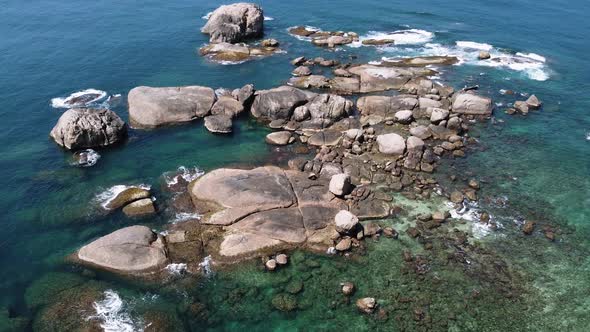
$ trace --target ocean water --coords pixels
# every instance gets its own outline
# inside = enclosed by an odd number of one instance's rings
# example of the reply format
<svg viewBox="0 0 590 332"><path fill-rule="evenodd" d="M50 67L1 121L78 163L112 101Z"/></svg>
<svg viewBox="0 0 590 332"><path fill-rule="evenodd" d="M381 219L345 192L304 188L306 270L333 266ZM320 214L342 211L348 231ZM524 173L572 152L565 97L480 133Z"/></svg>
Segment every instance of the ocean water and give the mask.
<svg viewBox="0 0 590 332"><path fill-rule="evenodd" d="M78 328L79 321L98 322L104 331L172 330L185 331L229 331L247 328L256 331L340 330L549 331L586 331L590 320L590 139L590 65L587 60L590 4L586 1L455 1L443 4L433 1L394 2L374 1L260 1L265 11L265 35L279 40L285 53L237 65L219 65L199 56L197 51L208 39L199 32L204 16L223 2L199 1L101 1L89 2L49 0L23 1L5 0L0 8L0 129L0 229L0 331L43 330L69 331ZM440 178L451 173L484 180L482 194L508 202L507 206L485 201L478 208L490 211L504 227L497 231L479 230L481 245L491 252L487 260L457 266L448 263L442 251L431 258L429 275L421 279L404 270L401 252L407 249L420 253L422 248L408 238L370 243L366 254L356 260L295 252L290 266L274 274L263 272L258 261L214 273L200 280L182 278L161 288L73 267L64 258L85 243L114 230L137 222L118 214L96 214L97 196L117 185L148 184L159 197L164 173L183 167L206 171L228 165L262 165L276 158L276 151L264 144L265 128L250 119L240 119L232 136L210 135L200 122L150 131L131 130L129 140L115 148L97 151L102 155L94 167L76 168L70 165L71 153L61 150L47 135L64 109L53 107L52 101L82 90L95 89L122 96L110 106L127 121L126 93L138 85L173 86L193 84L234 89L250 82L260 89L281 85L290 77L290 58L322 56L347 61L351 54L358 57L355 61L380 61L389 57L421 55L458 55L461 64L442 69L439 79L458 88L477 84L499 104L494 121L475 127L473 134L481 141L480 148L465 159L445 162ZM384 49L351 44L329 52L287 34L288 26L307 25L326 30L356 31L362 38L389 35L401 41ZM355 281L358 295L374 295L388 311L387 320L363 316L337 292L342 281ZM538 96L544 103L544 109L524 117L504 115L502 108L522 96L501 94L502 89ZM521 236L517 227L525 218L550 223L561 229L556 242ZM302 291L278 299L297 303L297 311L285 313L273 309L272 299L302 285ZM516 286L512 300L498 295L497 288L506 279L490 280L489 266ZM475 59L478 49L488 50L503 61L493 66ZM164 215L140 222L160 230L176 216ZM416 309L426 312L427 319L414 320ZM67 321L54 319L69 310L74 313ZM403 228L404 218L383 221ZM427 208L406 202L413 213ZM77 306L94 308L89 312L76 311ZM407 304L399 298L412 298Z"/></svg>

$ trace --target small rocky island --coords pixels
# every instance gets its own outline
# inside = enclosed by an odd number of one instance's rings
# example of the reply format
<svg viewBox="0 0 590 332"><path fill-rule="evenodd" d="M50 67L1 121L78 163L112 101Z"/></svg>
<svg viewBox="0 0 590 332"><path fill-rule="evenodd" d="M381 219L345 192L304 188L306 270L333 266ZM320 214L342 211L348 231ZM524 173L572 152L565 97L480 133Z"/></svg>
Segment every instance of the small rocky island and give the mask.
<svg viewBox="0 0 590 332"><path fill-rule="evenodd" d="M201 216L181 223L168 225L161 234L141 225L121 228L82 247L71 258L79 264L135 277L159 277L169 264L188 264L187 272L198 276L202 260L209 255L218 266L233 264L254 258L262 258L269 272L286 263L290 250L299 249L332 255L351 255L368 239L383 237L394 240L402 233L431 249L435 230L451 222L450 210L462 207L465 202L477 202L480 184L476 179L444 189L433 175L444 158L462 158L476 141L470 134L470 127L491 117L495 107L491 98L478 94L475 87L458 89L433 81L437 66L451 66L459 60L452 56L402 58L374 63L341 63L335 60L300 56L292 60L292 77L285 77L285 85L258 91L252 84L221 90L203 86L157 87L137 86L128 93L129 124L132 130L156 130L161 127L200 121L213 134L229 134L239 117L250 117L274 131L260 140L292 154L286 167L271 165L246 169L220 167L181 185L175 198L184 202L182 211ZM244 43L263 36L264 15L261 8L256 4L239 3L218 7L201 31L210 36L210 44L201 48L200 53L215 60L236 62L279 51L277 40L265 40L255 46ZM57 144L69 150L109 147L124 140L129 127L115 112L106 109L74 108L64 113L50 134ZM439 194L451 205L432 214L420 215L414 222L399 229L385 226L378 221L409 212L402 210L392 193L400 193L409 200L428 200ZM131 188L117 194L105 207L109 212L121 209L128 217L149 216L159 213L151 192L144 188ZM313 31L302 26L289 29L290 34L311 39L315 45L331 48L359 41L356 33ZM518 101L506 113L524 115L541 107L541 102L534 96ZM451 250L462 251L475 250L469 242L466 232L455 230ZM375 313L377 305L375 298L363 297L355 302L361 313ZM404 260L418 271L421 261L404 251ZM354 292L354 284L342 283L341 290L347 296ZM369 40L362 43L369 45L385 45L393 40ZM527 223L523 232L533 234L535 224ZM481 223L492 223L487 216ZM175 206L174 202L157 203Z"/></svg>

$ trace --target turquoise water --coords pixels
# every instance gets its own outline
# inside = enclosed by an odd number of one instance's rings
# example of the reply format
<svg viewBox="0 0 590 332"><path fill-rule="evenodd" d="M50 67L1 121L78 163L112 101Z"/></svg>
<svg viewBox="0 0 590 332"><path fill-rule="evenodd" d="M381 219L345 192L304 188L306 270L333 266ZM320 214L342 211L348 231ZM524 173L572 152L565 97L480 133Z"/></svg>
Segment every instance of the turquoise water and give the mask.
<svg viewBox="0 0 590 332"><path fill-rule="evenodd" d="M126 302L131 320L140 321L143 316L156 311L178 330L235 330L244 325L254 330L344 329L348 327L411 330L502 330L511 326L518 330L585 330L590 314L589 294L590 175L590 96L590 66L586 59L590 46L585 40L590 27L585 15L590 9L585 1L500 1L481 3L463 1L441 4L429 0L407 3L338 1L261 2L266 14L265 35L278 39L286 53L234 66L220 66L198 56L197 49L208 40L198 31L205 21L201 17L220 4L202 1L136 2L5 1L0 9L0 104L0 169L0 223L4 234L0 242L0 309L0 329L51 330L46 318L61 313L60 308L46 305L74 298L82 302L111 288ZM513 102L515 97L498 93L503 89L536 94L545 104L543 110L525 118L496 112L498 123L476 128L482 149L463 160L446 163L446 171L485 179L483 194L508 197L509 208L500 209L482 204L506 220L506 230L482 240L515 271L514 283L528 290L519 303L495 297L492 286L480 274L470 275L442 264L443 258L432 257L435 273L445 276L444 287L400 273L400 251L415 244L410 240L375 243L359 261L297 254L291 267L274 275L265 274L254 263L231 271L220 271L208 281L183 281L163 287L146 286L78 269L63 262L65 257L87 241L134 222L121 215L96 215L94 197L115 184L150 184L158 195L163 173L185 166L208 170L227 165L257 165L267 163L276 152L264 144L265 128L247 119L239 120L236 132L228 137L210 135L199 123L151 131L131 131L128 141L117 148L102 151L98 165L84 170L68 166L69 153L58 148L47 136L63 110L52 108L49 100L91 87L123 96L113 110L127 120L125 95L137 85L169 86L195 84L232 89L252 82L258 89L274 87L286 81L292 68L287 61L299 55L346 59L353 53L361 61L379 60L383 56L461 52L455 41L469 41L493 45L493 51L509 58L518 52L539 54L547 60L540 68L490 68L471 61L444 70L440 79L456 87L476 84L497 102ZM416 38L426 39L384 50L347 47L332 53L287 35L286 28L302 24L329 30L355 31L361 35L409 29L422 29ZM386 323L358 315L353 306L342 303L336 287L343 275L354 280L362 294L375 294L390 311ZM512 229L514 218L529 218L558 225L564 231L554 245L543 239L525 239ZM294 296L300 306L296 312L282 313L273 309L271 299L295 278L304 282L304 290ZM395 293L419 298L420 307L428 307L432 325L412 323L413 305L397 306ZM157 218L140 221L161 230L172 217L164 213ZM468 289L479 288L484 300L462 303ZM461 304L473 308L462 312Z"/></svg>

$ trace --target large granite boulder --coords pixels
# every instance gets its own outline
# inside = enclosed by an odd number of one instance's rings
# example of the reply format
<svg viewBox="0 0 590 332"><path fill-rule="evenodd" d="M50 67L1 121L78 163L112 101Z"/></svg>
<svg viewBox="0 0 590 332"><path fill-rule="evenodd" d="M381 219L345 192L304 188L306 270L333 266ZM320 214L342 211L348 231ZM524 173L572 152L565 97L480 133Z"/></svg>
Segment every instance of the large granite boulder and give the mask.
<svg viewBox="0 0 590 332"><path fill-rule="evenodd" d="M251 108L251 112L254 117L270 121L280 119L289 120L295 108L305 104L316 95L312 93L307 93L301 90L291 87L283 86L274 89L257 91Z"/></svg>
<svg viewBox="0 0 590 332"><path fill-rule="evenodd" d="M397 112L404 110L413 110L418 104L418 99L413 96L403 95L398 96L366 96L362 97L357 100L357 108L361 114L361 123L373 125L385 121L385 119L394 119Z"/></svg>
<svg viewBox="0 0 590 332"><path fill-rule="evenodd" d="M312 120L322 121L326 124L330 124L344 117L348 116L352 109L353 103L349 100L337 95L327 94L321 94L312 99L307 106L309 110Z"/></svg>
<svg viewBox="0 0 590 332"><path fill-rule="evenodd" d="M65 148L72 150L87 148L102 147L108 146L119 142L123 140L127 133L127 126L119 116L110 110L102 109L74 108L64 112L50 133L50 136L54 139L56 143Z"/></svg>
<svg viewBox="0 0 590 332"><path fill-rule="evenodd" d="M389 134L385 134L377 136L377 141L379 152L386 154L397 155L402 155L406 148L406 143L403 137L395 133L391 133Z"/></svg>
<svg viewBox="0 0 590 332"><path fill-rule="evenodd" d="M487 116L491 115L493 108L493 104L491 99L486 97L481 96L468 92L460 93L453 95L453 99L452 108L453 112L457 113L473 115Z"/></svg>
<svg viewBox="0 0 590 332"><path fill-rule="evenodd" d="M132 126L140 128L147 128L186 122L191 121L197 118L201 118L209 114L216 98L213 88L197 86L173 87L150 87L142 86L134 88L130 91L128 96L129 110L129 118Z"/></svg>
<svg viewBox="0 0 590 332"><path fill-rule="evenodd" d="M166 250L162 236L155 233L149 228L144 226L131 226L116 231L100 238L81 248L78 252L78 258L83 262L98 266L103 268L117 270L125 272L135 272L153 269L163 266L168 261Z"/></svg>
<svg viewBox="0 0 590 332"><path fill-rule="evenodd" d="M236 117L244 111L244 107L243 103L234 98L230 96L220 96L213 106L211 110L211 115L218 115L220 114L228 116L231 118Z"/></svg>
<svg viewBox="0 0 590 332"><path fill-rule="evenodd" d="M225 5L221 6L212 13L206 24L200 31L210 35L210 42L215 43L225 42L234 43L250 38L258 37L262 35L264 18L262 9L258 5L251 3L234 3L236 4Z"/></svg>

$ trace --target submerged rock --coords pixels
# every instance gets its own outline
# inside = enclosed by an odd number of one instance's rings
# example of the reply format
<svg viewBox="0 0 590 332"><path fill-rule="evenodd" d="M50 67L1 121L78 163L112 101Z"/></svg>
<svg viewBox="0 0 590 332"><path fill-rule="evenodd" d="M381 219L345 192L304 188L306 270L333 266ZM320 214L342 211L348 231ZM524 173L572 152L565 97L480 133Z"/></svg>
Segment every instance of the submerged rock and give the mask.
<svg viewBox="0 0 590 332"><path fill-rule="evenodd" d="M191 121L195 119L204 117L209 114L216 98L213 88L197 86L173 87L160 87L156 88L152 87L140 86L135 88L130 91L128 96L129 108L129 117L132 126L140 128L147 128L180 123Z"/></svg>
<svg viewBox="0 0 590 332"><path fill-rule="evenodd" d="M62 114L57 123L51 131L50 135L58 145L71 150L99 147L104 147L115 144L122 141L126 137L127 131L127 126L120 117L111 110L105 109L73 108L68 110Z"/></svg>
<svg viewBox="0 0 590 332"><path fill-rule="evenodd" d="M373 313L375 309L377 304L375 299L370 297L365 297L367 298L361 298L356 301L356 305L359 311L363 312L361 313L369 314Z"/></svg>
<svg viewBox="0 0 590 332"><path fill-rule="evenodd" d="M242 41L246 39L261 36L263 32L263 26L264 18L262 9L258 5L251 3L234 3L236 4L225 5L221 6L214 11L209 18L207 23L200 31L210 35L210 42L215 43L225 42L234 43Z"/></svg>
<svg viewBox="0 0 590 332"><path fill-rule="evenodd" d="M161 236L153 232L150 228L143 226L131 226L116 231L100 238L81 248L78 252L78 258L83 262L92 264L104 268L128 272L136 272L153 269L164 265L167 261L167 256L164 242Z"/></svg>

